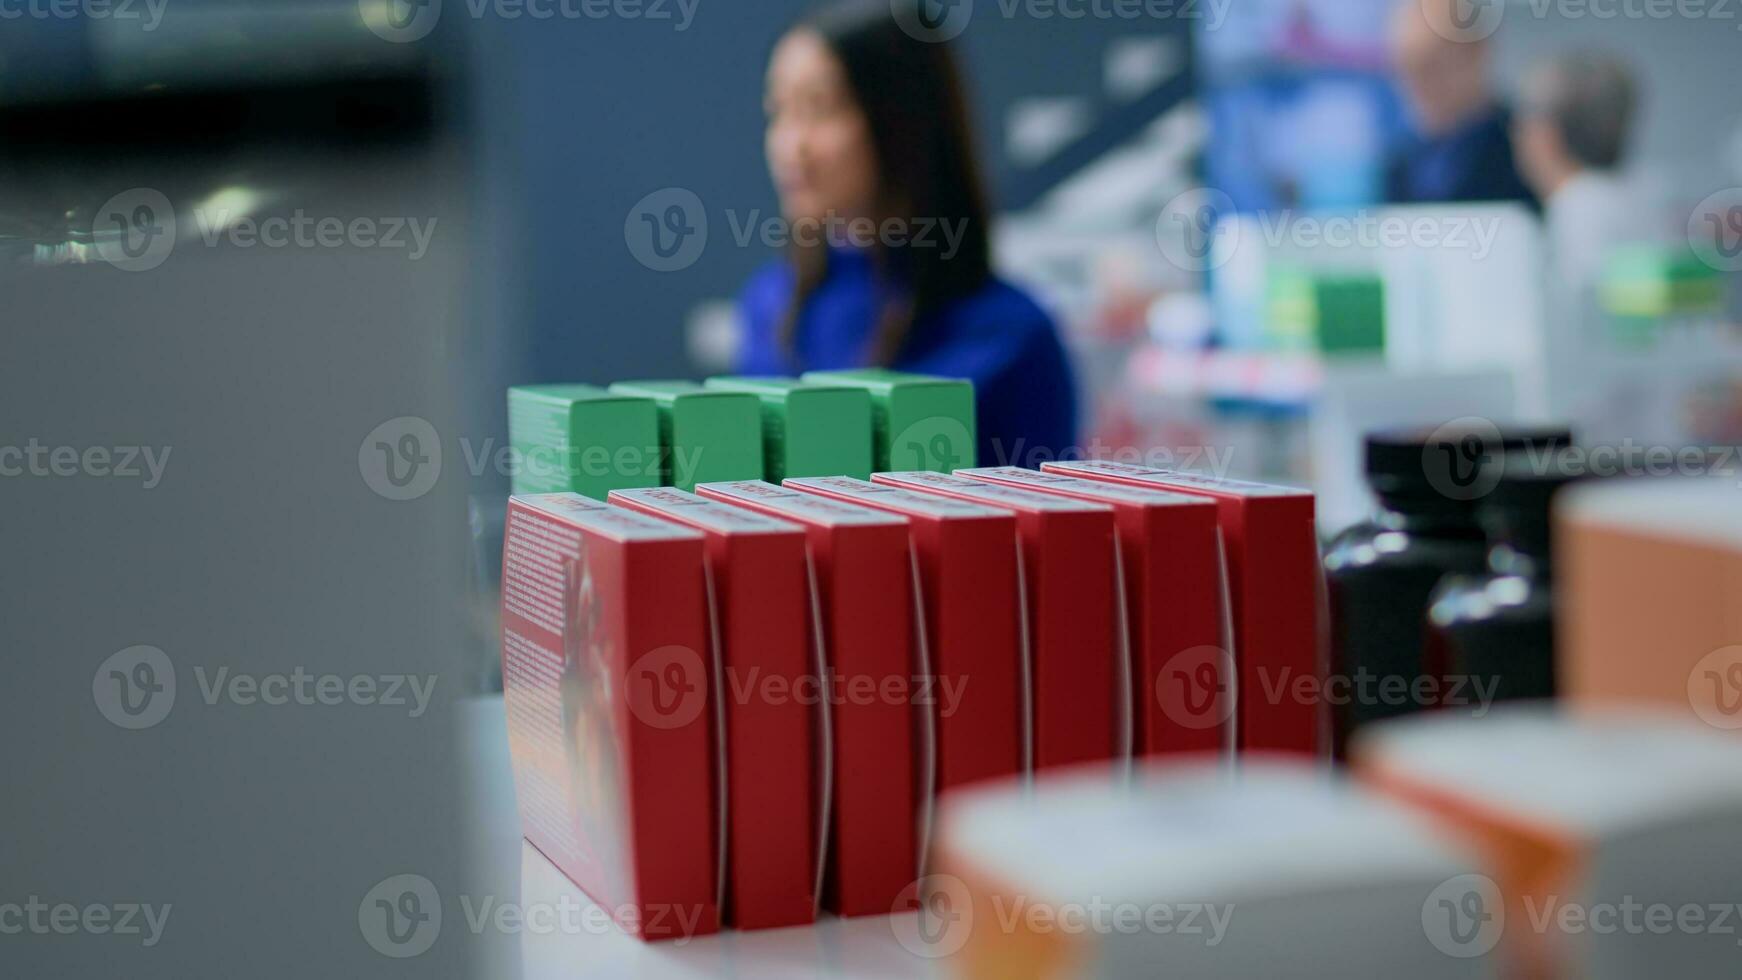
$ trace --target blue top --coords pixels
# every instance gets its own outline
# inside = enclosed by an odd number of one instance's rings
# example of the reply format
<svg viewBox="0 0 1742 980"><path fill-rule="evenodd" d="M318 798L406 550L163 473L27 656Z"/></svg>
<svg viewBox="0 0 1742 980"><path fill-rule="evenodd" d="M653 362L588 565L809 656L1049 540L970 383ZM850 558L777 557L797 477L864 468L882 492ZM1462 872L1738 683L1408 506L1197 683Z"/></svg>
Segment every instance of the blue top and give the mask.
<svg viewBox="0 0 1742 980"><path fill-rule="evenodd" d="M967 379L975 384L979 465L1035 465L1070 452L1076 443L1076 402L1070 367L1054 322L1026 293L994 277L977 292L932 311L914 324L891 369ZM868 256L855 250L830 250L828 270L795 324L791 353L782 348L779 335L793 290L794 271L786 261L773 262L752 276L739 298L746 332L737 371L749 375L796 374L809 370L840 370L870 366L873 333L889 288L880 282Z"/></svg>
<svg viewBox="0 0 1742 980"><path fill-rule="evenodd" d="M1539 204L1517 169L1510 132L1511 116L1505 108L1497 105L1449 133L1433 138L1415 138L1400 149L1389 162L1388 193L1391 203L1454 203L1492 201L1518 201L1536 211Z"/></svg>

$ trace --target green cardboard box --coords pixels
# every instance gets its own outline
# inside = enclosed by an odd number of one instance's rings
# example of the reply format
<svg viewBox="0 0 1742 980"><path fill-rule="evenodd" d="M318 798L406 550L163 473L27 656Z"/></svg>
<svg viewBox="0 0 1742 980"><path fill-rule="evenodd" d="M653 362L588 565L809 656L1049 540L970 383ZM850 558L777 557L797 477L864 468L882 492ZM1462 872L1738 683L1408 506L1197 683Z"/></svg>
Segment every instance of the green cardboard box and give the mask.
<svg viewBox="0 0 1742 980"><path fill-rule="evenodd" d="M1624 344L1645 345L1655 341L1665 324L1681 318L1720 315L1724 307L1726 283L1723 274L1704 263L1692 249L1639 244L1617 248L1606 257L1598 294L1611 336Z"/></svg>
<svg viewBox="0 0 1742 980"><path fill-rule="evenodd" d="M871 397L863 388L811 384L794 378L729 376L710 378L704 383L708 389L749 393L759 397L762 411L765 479L776 484L788 477L831 476L843 475L868 480L873 462L873 429Z"/></svg>
<svg viewBox="0 0 1742 980"><path fill-rule="evenodd" d="M660 478L658 409L651 399L624 396L587 384L543 384L511 387L508 391L509 443L516 461L512 479L514 494L575 492L603 501L611 490L658 486Z"/></svg>
<svg viewBox="0 0 1742 980"><path fill-rule="evenodd" d="M764 470L761 405L757 396L738 392L710 390L690 381L650 380L613 383L609 389L613 393L651 398L658 409L661 483L691 492L697 483L763 479Z"/></svg>
<svg viewBox="0 0 1742 980"><path fill-rule="evenodd" d="M1268 281L1268 333L1274 345L1281 350L1317 350L1328 355L1382 355L1385 345L1384 283L1378 276L1359 273L1333 273L1299 270L1279 270Z"/></svg>
<svg viewBox="0 0 1742 980"><path fill-rule="evenodd" d="M956 469L977 465L976 417L973 386L969 381L878 369L807 372L802 379L809 383L858 387L867 391L872 398L874 431L874 465L877 471L925 470L949 473Z"/></svg>

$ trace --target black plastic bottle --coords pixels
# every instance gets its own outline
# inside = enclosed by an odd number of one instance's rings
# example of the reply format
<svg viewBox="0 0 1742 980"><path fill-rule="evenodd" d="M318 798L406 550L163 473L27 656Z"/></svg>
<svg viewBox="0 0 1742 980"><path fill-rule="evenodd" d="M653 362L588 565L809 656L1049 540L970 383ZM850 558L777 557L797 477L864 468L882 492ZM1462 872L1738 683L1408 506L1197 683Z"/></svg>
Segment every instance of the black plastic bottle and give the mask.
<svg viewBox="0 0 1742 980"><path fill-rule="evenodd" d="M1345 530L1332 541L1325 558L1331 629L1331 671L1324 693L1332 715L1334 751L1341 758L1351 736L1363 725L1438 705L1441 678L1427 656L1426 612L1432 592L1446 574L1480 574L1486 566L1487 540L1476 518L1476 503L1493 485L1485 465L1510 450L1549 450L1571 442L1566 429L1498 431L1492 424L1478 421L1469 425L1377 432L1366 439L1366 474L1381 508L1373 519Z"/></svg>
<svg viewBox="0 0 1742 980"><path fill-rule="evenodd" d="M1431 657L1448 690L1462 691L1448 698L1445 709L1465 713L1483 711L1494 701L1553 697L1556 693L1552 571L1551 508L1555 494L1581 475L1578 459L1564 451L1545 453L1510 453L1490 464L1497 475L1491 491L1478 503L1477 516L1489 542L1484 573L1446 576L1432 594L1428 613Z"/></svg>

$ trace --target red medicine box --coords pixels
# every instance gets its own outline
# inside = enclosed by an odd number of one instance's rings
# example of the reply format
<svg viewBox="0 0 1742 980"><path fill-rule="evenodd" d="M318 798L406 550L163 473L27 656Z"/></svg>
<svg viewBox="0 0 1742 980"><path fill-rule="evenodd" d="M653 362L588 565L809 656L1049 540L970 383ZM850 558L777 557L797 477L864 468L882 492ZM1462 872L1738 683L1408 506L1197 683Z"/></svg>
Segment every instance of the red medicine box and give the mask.
<svg viewBox="0 0 1742 980"><path fill-rule="evenodd" d="M820 604L829 681L822 702L831 718L832 766L825 906L841 916L880 914L914 906L912 887L923 871L922 827L930 826L930 746L925 737L930 716L913 705L916 680L927 673L918 662L908 522L901 518L756 481L699 484L696 493L805 526Z"/></svg>
<svg viewBox="0 0 1742 980"><path fill-rule="evenodd" d="M933 472L874 473L874 482L1007 509L1016 514L1022 557L1020 587L1025 594L1031 665L1034 769L1105 760L1125 761L1130 755L1130 681L1128 653L1119 627L1122 599L1115 588L1114 521L1111 507Z"/></svg>
<svg viewBox="0 0 1742 980"><path fill-rule="evenodd" d="M1014 467L956 470L959 476L1109 505L1114 511L1122 564L1133 675L1133 710L1137 755L1198 752L1226 752L1232 749L1234 704L1222 578L1222 558L1215 503L1199 496L1115 484Z"/></svg>
<svg viewBox="0 0 1742 980"><path fill-rule="evenodd" d="M511 497L505 533L501 625L505 701L518 800L525 837L630 932L647 940L715 933L720 926L719 853L716 783L720 769L710 714L712 665L701 534L570 493Z"/></svg>
<svg viewBox="0 0 1742 980"><path fill-rule="evenodd" d="M1325 657L1321 642L1323 577L1315 526L1314 499L1310 491L1109 462L1083 461L1044 464L1048 471L1136 486L1196 494L1216 501L1227 558L1236 663L1238 667L1238 744L1242 751L1277 751L1321 756L1328 746L1324 693Z"/></svg>
<svg viewBox="0 0 1742 980"><path fill-rule="evenodd" d="M917 493L847 477L786 479L787 487L908 517L920 572L923 616L934 682L922 703L932 709L936 722L939 791L975 781L1019 774L1026 768L1026 653L1022 643L1023 623L1017 585L1018 561L1015 517L1008 511L931 494Z"/></svg>
<svg viewBox="0 0 1742 980"><path fill-rule="evenodd" d="M729 924L741 929L768 928L814 921L820 869L820 709L792 693L819 690L804 528L673 488L612 490L609 502L691 527L705 534L705 555L724 680L720 686L725 755L727 910Z"/></svg>

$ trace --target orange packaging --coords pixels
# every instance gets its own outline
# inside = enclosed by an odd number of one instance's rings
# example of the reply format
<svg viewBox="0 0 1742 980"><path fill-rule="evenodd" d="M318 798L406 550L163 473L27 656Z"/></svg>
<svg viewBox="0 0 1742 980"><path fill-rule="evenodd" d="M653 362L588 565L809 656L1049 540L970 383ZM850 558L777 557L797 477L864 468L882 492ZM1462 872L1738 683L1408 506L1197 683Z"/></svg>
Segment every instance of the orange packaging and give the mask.
<svg viewBox="0 0 1742 980"><path fill-rule="evenodd" d="M1422 926L1449 956L1475 956L1497 949L1511 967L1507 975L1538 980L1634 980L1641 977L1716 978L1736 976L1742 900L1742 741L1673 713L1633 709L1560 713L1545 705L1511 705L1480 719L1430 714L1374 725L1352 743L1355 770L1366 783L1415 807L1451 839L1477 850L1484 874L1447 880L1422 909Z"/></svg>
<svg viewBox="0 0 1742 980"><path fill-rule="evenodd" d="M1742 733L1742 491L1726 479L1616 481L1577 487L1564 494L1557 511L1556 580L1561 689L1564 697L1579 703L1644 702L1684 712L1715 728Z"/></svg>

